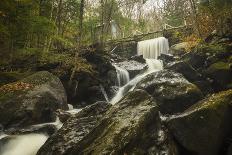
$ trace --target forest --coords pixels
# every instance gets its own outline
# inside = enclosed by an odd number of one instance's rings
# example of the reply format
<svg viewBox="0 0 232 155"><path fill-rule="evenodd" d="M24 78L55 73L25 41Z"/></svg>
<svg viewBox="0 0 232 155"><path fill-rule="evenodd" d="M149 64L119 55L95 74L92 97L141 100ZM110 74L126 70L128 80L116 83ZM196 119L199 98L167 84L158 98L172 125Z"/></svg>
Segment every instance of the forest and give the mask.
<svg viewBox="0 0 232 155"><path fill-rule="evenodd" d="M232 155L232 0L0 0L0 155Z"/></svg>

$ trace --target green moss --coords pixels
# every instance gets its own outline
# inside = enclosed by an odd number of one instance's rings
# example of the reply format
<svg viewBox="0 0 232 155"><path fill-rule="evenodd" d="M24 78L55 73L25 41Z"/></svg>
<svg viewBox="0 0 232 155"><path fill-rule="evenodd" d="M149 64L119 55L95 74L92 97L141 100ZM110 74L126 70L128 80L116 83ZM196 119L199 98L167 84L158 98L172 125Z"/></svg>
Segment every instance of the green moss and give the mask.
<svg viewBox="0 0 232 155"><path fill-rule="evenodd" d="M230 64L228 63L222 62L218 62L213 64L209 67L209 70L230 70Z"/></svg>
<svg viewBox="0 0 232 155"><path fill-rule="evenodd" d="M57 78L53 75L50 73L46 71L40 71L42 72L38 72L30 76L23 79L22 82L23 82L35 85L41 85L47 83L47 82L52 80L55 79L53 80L58 80L58 78Z"/></svg>
<svg viewBox="0 0 232 155"><path fill-rule="evenodd" d="M10 100L11 99L16 99L17 97L17 101L20 102L19 100L21 99L23 93L24 95L25 91L29 91L27 90L15 90L17 91L12 91L6 92L0 91L0 102L1 104L0 105L5 103L5 102Z"/></svg>
<svg viewBox="0 0 232 155"><path fill-rule="evenodd" d="M186 111L189 111L199 109L216 109L221 106L229 106L224 104L226 104L231 102L232 98L232 89L230 90L221 92L217 94L213 94L211 97L204 99L206 100L201 101L198 103L194 105L189 109Z"/></svg>
<svg viewBox="0 0 232 155"><path fill-rule="evenodd" d="M217 53L224 52L226 51L226 47L224 45L220 44L202 44L198 46L197 45L196 51L199 53Z"/></svg>

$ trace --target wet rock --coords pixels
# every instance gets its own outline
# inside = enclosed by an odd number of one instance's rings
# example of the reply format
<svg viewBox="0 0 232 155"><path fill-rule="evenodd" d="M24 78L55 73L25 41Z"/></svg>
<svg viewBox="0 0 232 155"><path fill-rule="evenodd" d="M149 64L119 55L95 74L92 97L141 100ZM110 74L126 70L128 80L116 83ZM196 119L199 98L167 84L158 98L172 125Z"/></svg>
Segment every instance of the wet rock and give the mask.
<svg viewBox="0 0 232 155"><path fill-rule="evenodd" d="M168 65L167 64L172 62L176 60L174 56L170 54L161 54L158 59L163 61L164 66Z"/></svg>
<svg viewBox="0 0 232 155"><path fill-rule="evenodd" d="M59 119L62 123L66 122L71 116L72 114L69 113L69 112L59 109L56 111L56 114Z"/></svg>
<svg viewBox="0 0 232 155"><path fill-rule="evenodd" d="M71 116L64 124L60 130L55 134L50 137L43 146L38 152L37 155L48 155L52 154L61 155L70 155L70 151L72 151L80 141L82 141L84 137L92 131L104 114L110 107L110 104L109 104L105 102L98 102L85 108L75 115Z"/></svg>
<svg viewBox="0 0 232 155"><path fill-rule="evenodd" d="M227 91L221 92L205 99L199 102L181 114L176 116L171 117L167 122L167 125L173 135L180 145L181 145L188 151L184 154L203 155L215 155L222 154L221 150L226 139L231 132L232 128L232 123L231 125L232 117L232 89Z"/></svg>
<svg viewBox="0 0 232 155"><path fill-rule="evenodd" d="M197 72L191 65L183 61L178 61L171 63L166 66L166 68L182 74L186 79L192 82L202 80L202 75Z"/></svg>
<svg viewBox="0 0 232 155"><path fill-rule="evenodd" d="M135 77L137 75L143 72L147 69L147 64L136 62L138 61L131 60L133 61L125 61L117 63L116 64L116 65L125 69L129 72L130 76L131 79Z"/></svg>
<svg viewBox="0 0 232 155"><path fill-rule="evenodd" d="M170 63L164 68L169 69L182 74L187 80L194 84L206 95L212 92L213 92L212 85L211 87L211 82L205 77L201 76L203 75L201 74L189 64L187 62L183 61L176 61L172 63Z"/></svg>
<svg viewBox="0 0 232 155"><path fill-rule="evenodd" d="M136 56L132 56L129 60L138 61L136 62L142 63L146 63L146 61L143 57L143 55L134 55Z"/></svg>
<svg viewBox="0 0 232 155"><path fill-rule="evenodd" d="M79 57L83 62L77 65L82 67L83 68L79 71L75 72L75 73L71 82L70 81L70 77L72 73L73 69L73 66L63 66L65 67L61 70L64 70L64 75L63 73L61 77L60 75L61 80L64 85L68 95L68 99L69 103L71 103L76 106L83 107L94 103L100 100L105 100L103 95L101 91L100 85L101 85L107 90L112 86L114 86L117 78L117 74L115 69L113 65L111 63L110 57L107 55L99 52L89 51L84 51L79 54Z"/></svg>
<svg viewBox="0 0 232 155"><path fill-rule="evenodd" d="M55 120L55 111L58 109L68 109L67 102L66 94L63 86L59 79L55 76L48 72L44 71L45 72L38 72L20 81L6 85L2 86L0 89L0 121L2 125L6 128L14 126L26 126L34 124L44 123L47 122L51 122Z"/></svg>
<svg viewBox="0 0 232 155"><path fill-rule="evenodd" d="M161 129L161 122L159 116L158 108L152 97L148 95L145 91L141 90L136 90L129 93L117 104L111 107L104 116L96 127L81 141L71 150L70 150L69 154L93 154L91 155L108 154L114 155L123 154L146 154L150 155L155 154L176 154L176 148L174 143L168 142L166 137Z"/></svg>
<svg viewBox="0 0 232 155"><path fill-rule="evenodd" d="M221 89L228 89L230 88L229 84L232 83L232 63L220 62L218 62L211 65L206 69L205 74L213 80L214 88Z"/></svg>
<svg viewBox="0 0 232 155"><path fill-rule="evenodd" d="M158 102L161 113L166 114L172 114L180 112L182 112L198 101L202 98L202 94L198 87L186 80L181 74L174 72L170 70L165 70L161 71L150 74L140 81L136 86L136 88L145 90L155 98Z"/></svg>

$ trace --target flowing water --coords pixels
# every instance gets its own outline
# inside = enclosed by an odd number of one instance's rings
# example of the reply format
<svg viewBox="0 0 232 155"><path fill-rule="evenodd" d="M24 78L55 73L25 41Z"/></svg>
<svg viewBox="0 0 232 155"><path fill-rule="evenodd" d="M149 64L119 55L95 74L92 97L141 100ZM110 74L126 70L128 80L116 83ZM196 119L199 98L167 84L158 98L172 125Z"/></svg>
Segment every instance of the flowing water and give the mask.
<svg viewBox="0 0 232 155"><path fill-rule="evenodd" d="M168 54L169 48L169 46L168 39L167 39L163 37L158 37L160 38L150 39L152 40L147 40L139 42L138 41L137 50L137 54L139 55L143 55L144 58L154 59L158 59L158 57L162 54L160 53Z"/></svg>
<svg viewBox="0 0 232 155"><path fill-rule="evenodd" d="M12 140L10 140L1 148L0 153L2 155L35 155L41 146L45 143L48 138L48 136L41 134L26 134L28 135L23 135L12 137Z"/></svg>
<svg viewBox="0 0 232 155"><path fill-rule="evenodd" d="M162 61L154 59L146 59L146 64L147 62L148 67L147 71L142 74L141 74L137 76L133 79L127 83L127 84L120 88L119 89L119 90L115 96L114 96L110 102L112 103L110 104L115 104L122 99L125 94L129 91L133 90L137 83L140 81L146 76L151 73L156 72L163 69L163 65Z"/></svg>
<svg viewBox="0 0 232 155"><path fill-rule="evenodd" d="M119 67L115 65L114 64L117 74L117 79L119 88L120 87L128 83L130 79L129 74L129 72L125 69L121 67Z"/></svg>
<svg viewBox="0 0 232 155"><path fill-rule="evenodd" d="M143 55L144 58L147 58L146 61L148 68L145 72L137 76L130 81L129 74L127 70L121 67L115 66L117 73L117 81L120 88L119 90L110 102L111 104L115 104L123 98L127 92L131 91L135 88L136 84L142 80L146 76L151 73L156 72L163 69L163 64L161 60L157 60L158 56L162 53L167 53L169 49L168 42L167 38L163 37L145 41L143 41L138 43L138 55ZM0 155L35 155L41 146L45 143L48 138L48 136L44 134L34 134L18 135L14 136L6 135L4 133L0 134L0 140L4 140L5 137L10 139L0 147ZM56 121L57 122L34 125L37 126L41 126L49 124L55 125L58 129L62 127L63 124L60 121L58 117ZM75 114L81 111L83 109L74 109L72 105L69 105L69 109L70 110L66 111L72 114ZM108 98L103 86L100 86L103 94L108 102Z"/></svg>
<svg viewBox="0 0 232 155"><path fill-rule="evenodd" d="M119 90L110 102L112 103L110 104L115 104L121 100L125 95L127 92L133 90L138 82L139 82L146 76L151 73L159 71L163 69L163 65L162 61L156 59L162 54L160 53L168 54L169 50L169 46L168 39L167 39L163 37L159 37L154 39L138 42L137 49L137 54L139 55L143 55L144 58L146 58L146 62L148 66L148 68L146 72L137 76L126 84L126 85L120 87Z"/></svg>

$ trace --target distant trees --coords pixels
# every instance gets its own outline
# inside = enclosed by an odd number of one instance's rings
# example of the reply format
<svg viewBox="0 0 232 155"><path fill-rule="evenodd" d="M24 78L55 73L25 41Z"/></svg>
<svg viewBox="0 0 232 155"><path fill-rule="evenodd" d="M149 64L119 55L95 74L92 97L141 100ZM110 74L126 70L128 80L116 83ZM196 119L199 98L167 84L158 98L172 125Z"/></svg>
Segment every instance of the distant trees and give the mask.
<svg viewBox="0 0 232 155"><path fill-rule="evenodd" d="M97 27L101 27L100 35L103 42L109 39L108 34L110 28L109 23L114 20L119 25L122 36L128 36L133 34L161 29L164 23L174 26L178 26L182 25L187 21L188 24L192 24L198 36L204 37L216 29L221 34L231 33L231 25L232 7L231 0L200 0L199 4L197 0L138 0L0 0L0 55L11 56L17 53L28 52L28 53L41 51L46 52L53 50L62 51L64 48L76 46L82 44L91 44L94 40L94 35Z"/></svg>

